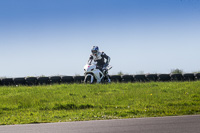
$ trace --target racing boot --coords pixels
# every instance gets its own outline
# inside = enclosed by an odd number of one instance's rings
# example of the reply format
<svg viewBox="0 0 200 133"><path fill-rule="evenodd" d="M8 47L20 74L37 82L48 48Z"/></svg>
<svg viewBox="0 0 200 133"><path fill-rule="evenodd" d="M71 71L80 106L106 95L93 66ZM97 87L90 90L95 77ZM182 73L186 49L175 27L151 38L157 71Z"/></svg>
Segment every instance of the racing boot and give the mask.
<svg viewBox="0 0 200 133"><path fill-rule="evenodd" d="M108 83L111 83L111 80L108 75Z"/></svg>
<svg viewBox="0 0 200 133"><path fill-rule="evenodd" d="M107 72L105 76L106 78L108 83L111 83L111 80Z"/></svg>

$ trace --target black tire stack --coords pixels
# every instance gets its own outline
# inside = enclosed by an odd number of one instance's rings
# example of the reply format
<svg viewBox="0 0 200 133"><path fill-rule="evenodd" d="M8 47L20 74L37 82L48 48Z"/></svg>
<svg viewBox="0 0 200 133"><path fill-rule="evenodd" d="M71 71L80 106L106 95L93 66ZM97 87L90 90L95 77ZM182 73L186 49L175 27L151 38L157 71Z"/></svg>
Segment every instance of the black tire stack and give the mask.
<svg viewBox="0 0 200 133"><path fill-rule="evenodd" d="M74 83L74 79L73 76L62 76L61 79L61 83Z"/></svg>
<svg viewBox="0 0 200 133"><path fill-rule="evenodd" d="M156 80L164 82L167 81L171 81L171 79L170 74L158 74L158 79Z"/></svg>
<svg viewBox="0 0 200 133"><path fill-rule="evenodd" d="M110 76L111 82L121 82L122 80L121 75L112 75Z"/></svg>
<svg viewBox="0 0 200 133"><path fill-rule="evenodd" d="M85 77L83 76L74 76L73 79L74 79L74 83L83 83Z"/></svg>
<svg viewBox="0 0 200 133"><path fill-rule="evenodd" d="M183 73L184 81L194 81L195 79L195 77L193 73L185 73L184 75Z"/></svg>
<svg viewBox="0 0 200 133"><path fill-rule="evenodd" d="M14 85L14 83L13 78L3 78L2 81L2 85L8 86L13 85Z"/></svg>
<svg viewBox="0 0 200 133"><path fill-rule="evenodd" d="M135 81L133 77L133 75L121 75L121 81L125 83L132 82L134 82Z"/></svg>
<svg viewBox="0 0 200 133"><path fill-rule="evenodd" d="M14 78L13 80L15 85L26 85L26 79L23 77L19 78Z"/></svg>
<svg viewBox="0 0 200 133"><path fill-rule="evenodd" d="M146 76L145 74L147 81L157 81L158 77L157 74L147 74Z"/></svg>
<svg viewBox="0 0 200 133"><path fill-rule="evenodd" d="M50 84L50 78L48 77L38 77L37 80L38 84L41 85L46 85Z"/></svg>
<svg viewBox="0 0 200 133"><path fill-rule="evenodd" d="M195 75L195 79L198 80L200 80L200 73L195 73L197 74L193 74Z"/></svg>
<svg viewBox="0 0 200 133"><path fill-rule="evenodd" d="M38 84L37 80L38 82L37 77L27 77L26 80L27 85L31 86L32 85L38 85Z"/></svg>
<svg viewBox="0 0 200 133"><path fill-rule="evenodd" d="M170 74L172 82L173 81L184 81L183 75L181 74Z"/></svg>
<svg viewBox="0 0 200 133"><path fill-rule="evenodd" d="M51 84L60 84L61 82L61 77L59 76L51 76L53 77L49 77L49 79Z"/></svg>
<svg viewBox="0 0 200 133"><path fill-rule="evenodd" d="M137 74L139 75L135 75L133 76L135 81L139 82L143 82L147 81L146 76L143 74Z"/></svg>

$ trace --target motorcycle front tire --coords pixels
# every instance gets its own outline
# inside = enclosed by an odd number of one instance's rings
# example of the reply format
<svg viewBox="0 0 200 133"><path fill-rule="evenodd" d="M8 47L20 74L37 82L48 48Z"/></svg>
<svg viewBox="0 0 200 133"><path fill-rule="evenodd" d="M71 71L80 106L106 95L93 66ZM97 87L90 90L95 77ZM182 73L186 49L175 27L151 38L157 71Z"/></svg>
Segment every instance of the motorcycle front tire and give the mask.
<svg viewBox="0 0 200 133"><path fill-rule="evenodd" d="M94 82L94 76L92 75L86 75L84 81L85 84L93 84Z"/></svg>

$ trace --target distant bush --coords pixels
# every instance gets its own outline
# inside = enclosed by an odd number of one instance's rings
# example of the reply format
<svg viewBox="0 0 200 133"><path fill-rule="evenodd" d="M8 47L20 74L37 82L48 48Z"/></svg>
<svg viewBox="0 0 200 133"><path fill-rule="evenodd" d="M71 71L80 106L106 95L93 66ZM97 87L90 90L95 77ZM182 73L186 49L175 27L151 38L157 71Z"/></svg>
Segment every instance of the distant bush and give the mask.
<svg viewBox="0 0 200 133"><path fill-rule="evenodd" d="M144 74L144 71L138 71L140 72L136 72L136 74Z"/></svg>
<svg viewBox="0 0 200 133"><path fill-rule="evenodd" d="M183 72L183 70L176 68L178 69L172 69L171 72L173 74L182 74Z"/></svg>
<svg viewBox="0 0 200 133"><path fill-rule="evenodd" d="M196 72L192 72L194 73L197 74L195 73L200 73L200 71L194 71Z"/></svg>
<svg viewBox="0 0 200 133"><path fill-rule="evenodd" d="M120 73L119 71L117 75L121 75L119 76L124 75L122 71L120 71Z"/></svg>

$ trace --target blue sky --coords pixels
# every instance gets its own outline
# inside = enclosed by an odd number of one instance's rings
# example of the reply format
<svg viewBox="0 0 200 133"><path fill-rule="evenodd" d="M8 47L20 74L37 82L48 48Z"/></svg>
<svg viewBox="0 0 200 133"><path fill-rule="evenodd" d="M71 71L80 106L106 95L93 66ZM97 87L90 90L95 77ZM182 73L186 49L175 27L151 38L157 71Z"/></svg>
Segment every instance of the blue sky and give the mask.
<svg viewBox="0 0 200 133"><path fill-rule="evenodd" d="M83 75L83 68L89 57L91 51L91 47L95 45L99 46L100 50L104 52L112 58L110 63L113 67L109 74L116 74L120 71L129 74L147 73L170 73L171 69L179 68L186 72L191 72L200 71L199 53L200 47L200 0L0 0L0 55L1 64L0 71L0 77L14 77L39 76L44 75L48 76L61 75L74 75L78 74Z"/></svg>

